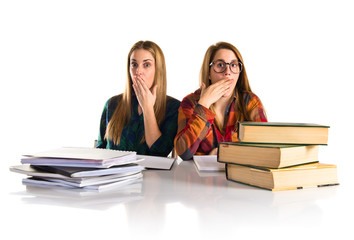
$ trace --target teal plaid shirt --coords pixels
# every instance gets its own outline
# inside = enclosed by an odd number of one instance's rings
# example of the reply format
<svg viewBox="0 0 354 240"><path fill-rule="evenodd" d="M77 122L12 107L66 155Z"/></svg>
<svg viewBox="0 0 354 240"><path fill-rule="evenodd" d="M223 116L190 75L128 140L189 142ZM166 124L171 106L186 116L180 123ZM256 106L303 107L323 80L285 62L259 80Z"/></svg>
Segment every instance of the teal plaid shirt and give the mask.
<svg viewBox="0 0 354 240"><path fill-rule="evenodd" d="M123 129L119 145L115 145L112 140L104 139L107 126L118 104L118 100L122 97L117 95L109 99L106 103L103 110L100 123L100 128L96 148L103 148L128 151L135 151L139 154L143 155L166 156L170 153L173 148L173 144L174 138L177 132L178 116L178 109L180 105L180 101L171 97L167 96L166 110L164 119L159 126L162 135L156 140L150 148L147 146L146 142L140 143L144 135L144 121L143 114L139 115L138 110L138 102L135 96L132 96L132 112L130 120Z"/></svg>

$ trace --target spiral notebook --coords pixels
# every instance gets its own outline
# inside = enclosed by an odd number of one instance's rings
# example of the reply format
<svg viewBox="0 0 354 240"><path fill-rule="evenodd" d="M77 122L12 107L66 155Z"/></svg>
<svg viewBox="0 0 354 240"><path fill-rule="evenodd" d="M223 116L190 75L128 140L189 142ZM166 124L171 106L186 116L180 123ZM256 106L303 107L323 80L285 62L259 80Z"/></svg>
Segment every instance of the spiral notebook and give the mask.
<svg viewBox="0 0 354 240"><path fill-rule="evenodd" d="M83 167L107 168L113 166L134 163L138 161L136 157L136 152L122 151L107 149L92 148L72 147L64 147L61 148L45 151L33 154L27 154L22 156L26 157L21 159L22 164L56 166Z"/></svg>

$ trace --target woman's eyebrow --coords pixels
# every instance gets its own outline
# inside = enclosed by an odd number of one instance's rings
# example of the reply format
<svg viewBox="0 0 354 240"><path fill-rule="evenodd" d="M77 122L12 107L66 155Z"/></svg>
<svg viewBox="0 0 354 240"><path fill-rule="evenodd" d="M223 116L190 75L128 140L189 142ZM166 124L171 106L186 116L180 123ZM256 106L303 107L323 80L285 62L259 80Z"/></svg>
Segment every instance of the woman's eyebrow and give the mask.
<svg viewBox="0 0 354 240"><path fill-rule="evenodd" d="M143 62L150 61L154 61L151 59L147 59L143 60ZM135 59L131 59L131 61L136 61L134 62L138 61Z"/></svg>
<svg viewBox="0 0 354 240"><path fill-rule="evenodd" d="M219 61L220 60L226 62L224 59L217 59L213 61ZM231 62L238 61L238 59L234 59L229 62Z"/></svg>

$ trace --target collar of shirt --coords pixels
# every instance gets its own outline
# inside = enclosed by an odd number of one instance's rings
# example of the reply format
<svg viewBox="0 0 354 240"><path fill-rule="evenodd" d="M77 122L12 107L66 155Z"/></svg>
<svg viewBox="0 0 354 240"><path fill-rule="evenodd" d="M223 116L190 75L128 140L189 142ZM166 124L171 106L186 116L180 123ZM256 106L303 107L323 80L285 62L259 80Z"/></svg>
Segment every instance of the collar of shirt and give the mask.
<svg viewBox="0 0 354 240"><path fill-rule="evenodd" d="M225 116L229 116L231 108L231 106L234 106L234 104L236 101L236 94L234 93L232 101L229 103L225 111Z"/></svg>

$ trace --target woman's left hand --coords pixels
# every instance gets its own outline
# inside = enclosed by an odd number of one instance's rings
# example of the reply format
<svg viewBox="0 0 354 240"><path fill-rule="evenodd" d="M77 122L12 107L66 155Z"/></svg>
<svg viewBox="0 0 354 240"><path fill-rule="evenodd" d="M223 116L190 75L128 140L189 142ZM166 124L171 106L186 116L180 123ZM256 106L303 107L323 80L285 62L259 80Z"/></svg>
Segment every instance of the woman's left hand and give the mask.
<svg viewBox="0 0 354 240"><path fill-rule="evenodd" d="M136 76L132 78L133 82L133 88L134 90L140 106L141 107L143 112L148 108L151 107L152 109L154 105L156 100L156 93L157 85L154 86L150 92L150 90L147 86L144 80L140 76Z"/></svg>

